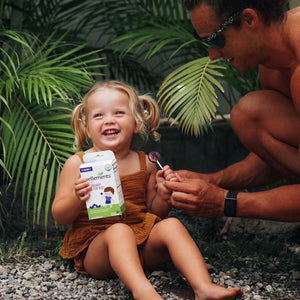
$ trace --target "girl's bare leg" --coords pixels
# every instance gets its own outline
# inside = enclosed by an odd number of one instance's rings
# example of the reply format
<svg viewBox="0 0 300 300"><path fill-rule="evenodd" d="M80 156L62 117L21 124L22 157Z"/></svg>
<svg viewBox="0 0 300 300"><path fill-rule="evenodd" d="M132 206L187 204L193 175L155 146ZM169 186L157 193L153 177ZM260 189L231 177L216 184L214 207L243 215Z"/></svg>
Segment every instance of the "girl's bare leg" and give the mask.
<svg viewBox="0 0 300 300"><path fill-rule="evenodd" d="M132 293L135 299L151 300L154 299L163 299L155 290L147 278L143 270L140 260L137 248L136 241L134 234L130 227L122 223L118 223L113 225L95 238L91 243L87 251L84 261L84 266L87 272L93 277L99 279L105 279L114 277L117 275Z"/></svg>
<svg viewBox="0 0 300 300"><path fill-rule="evenodd" d="M173 262L177 268L189 282L195 293L195 299L199 300L218 299L235 299L243 294L240 288L235 288L229 289L212 284L210 276L203 258L197 246L186 229L178 219L174 218L168 218L156 224L152 230L149 237L142 250L146 267L152 269L158 267L166 257L168 251Z"/></svg>

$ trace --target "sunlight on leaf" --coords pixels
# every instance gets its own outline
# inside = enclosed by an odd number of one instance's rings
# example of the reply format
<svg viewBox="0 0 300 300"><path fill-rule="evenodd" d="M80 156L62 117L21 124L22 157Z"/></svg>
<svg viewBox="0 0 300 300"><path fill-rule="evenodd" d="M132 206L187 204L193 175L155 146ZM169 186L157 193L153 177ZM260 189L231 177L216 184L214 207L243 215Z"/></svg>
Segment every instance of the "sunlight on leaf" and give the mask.
<svg viewBox="0 0 300 300"><path fill-rule="evenodd" d="M216 114L218 103L215 87L224 92L222 85L218 82L217 77L223 77L222 70L226 68L219 65L217 60L212 62L207 56L190 62L180 67L165 78L158 92L158 103L162 106L164 114L169 118L174 118L172 124L177 122L180 129L186 134L199 136L206 132L210 124L211 120Z"/></svg>

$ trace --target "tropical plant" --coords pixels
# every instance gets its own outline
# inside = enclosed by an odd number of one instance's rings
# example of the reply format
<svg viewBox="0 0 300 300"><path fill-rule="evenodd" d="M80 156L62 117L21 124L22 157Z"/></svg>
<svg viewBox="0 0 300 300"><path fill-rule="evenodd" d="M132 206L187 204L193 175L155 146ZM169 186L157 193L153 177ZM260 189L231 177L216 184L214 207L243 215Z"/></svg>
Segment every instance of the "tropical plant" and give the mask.
<svg viewBox="0 0 300 300"><path fill-rule="evenodd" d="M300 1L298 0L293 0L289 1L289 4L291 8L295 7L300 6Z"/></svg>
<svg viewBox="0 0 300 300"><path fill-rule="evenodd" d="M205 57L187 63L180 67L166 78L162 84L158 92L158 99L164 109L164 113L170 117L175 116L171 124L178 123L183 132L190 133L195 136L199 136L203 134L203 130L207 131L207 127L210 125L209 121L216 115L216 107L218 106L217 95L213 86L214 85L217 87L223 92L224 90L222 86L216 78L223 76L221 72L225 67L210 60Z"/></svg>
<svg viewBox="0 0 300 300"><path fill-rule="evenodd" d="M102 67L99 51L88 52L81 55L84 45L69 44L63 41L63 37L54 41L52 36L42 43L36 36L10 30L0 30L1 45L0 50L0 90L1 98L0 107L1 111L0 138L2 148L0 161L7 175L4 180L13 180L15 195L20 196L27 215L33 208L33 225L39 224L42 213L44 217L44 224L47 225L50 204L60 171L65 161L73 152L73 134L70 127L71 106L73 101L81 98L82 91L90 87L93 81L92 75L98 75L95 71Z"/></svg>

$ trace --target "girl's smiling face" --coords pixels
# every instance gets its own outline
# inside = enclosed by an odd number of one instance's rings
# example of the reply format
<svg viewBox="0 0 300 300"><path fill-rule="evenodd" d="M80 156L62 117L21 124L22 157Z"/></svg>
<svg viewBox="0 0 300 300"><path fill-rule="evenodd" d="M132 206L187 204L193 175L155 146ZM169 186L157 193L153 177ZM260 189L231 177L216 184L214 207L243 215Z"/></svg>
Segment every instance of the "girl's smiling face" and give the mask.
<svg viewBox="0 0 300 300"><path fill-rule="evenodd" d="M129 107L129 96L124 92L116 89L106 88L99 88L87 99L87 118L86 129L89 137L92 141L96 151L110 150L114 152L121 150L129 149L133 135L134 134L139 132L139 129L134 117Z"/></svg>

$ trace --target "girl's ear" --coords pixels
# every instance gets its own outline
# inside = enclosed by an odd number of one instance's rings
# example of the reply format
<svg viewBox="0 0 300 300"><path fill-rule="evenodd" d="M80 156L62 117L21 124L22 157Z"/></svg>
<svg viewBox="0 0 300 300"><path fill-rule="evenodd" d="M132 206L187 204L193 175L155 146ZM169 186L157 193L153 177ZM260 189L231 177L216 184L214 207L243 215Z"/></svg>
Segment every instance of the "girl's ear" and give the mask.
<svg viewBox="0 0 300 300"><path fill-rule="evenodd" d="M86 122L85 121L83 125L84 125L85 132L87 137L90 138L89 130Z"/></svg>
<svg viewBox="0 0 300 300"><path fill-rule="evenodd" d="M140 131L142 126L142 122L139 120L140 121L136 121L136 125L134 131L135 134L138 134Z"/></svg>

